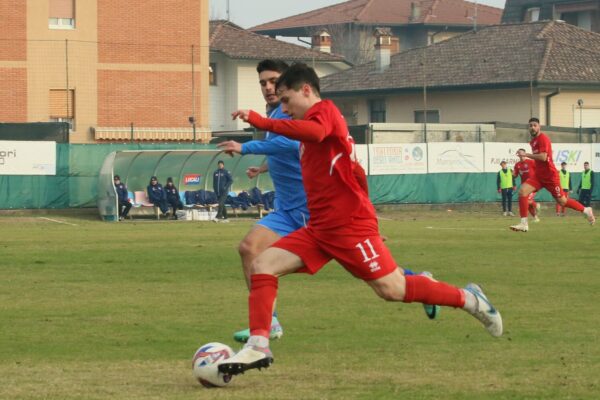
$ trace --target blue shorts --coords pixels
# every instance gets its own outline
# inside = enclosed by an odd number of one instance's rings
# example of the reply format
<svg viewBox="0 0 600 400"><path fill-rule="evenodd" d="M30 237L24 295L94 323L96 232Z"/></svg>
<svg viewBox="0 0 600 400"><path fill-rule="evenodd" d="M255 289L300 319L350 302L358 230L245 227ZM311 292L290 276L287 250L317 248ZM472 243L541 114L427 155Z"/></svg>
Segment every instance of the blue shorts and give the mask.
<svg viewBox="0 0 600 400"><path fill-rule="evenodd" d="M284 237L297 230L307 225L309 217L309 212L305 209L294 209L290 210L277 210L270 213L259 221L257 224L265 227Z"/></svg>

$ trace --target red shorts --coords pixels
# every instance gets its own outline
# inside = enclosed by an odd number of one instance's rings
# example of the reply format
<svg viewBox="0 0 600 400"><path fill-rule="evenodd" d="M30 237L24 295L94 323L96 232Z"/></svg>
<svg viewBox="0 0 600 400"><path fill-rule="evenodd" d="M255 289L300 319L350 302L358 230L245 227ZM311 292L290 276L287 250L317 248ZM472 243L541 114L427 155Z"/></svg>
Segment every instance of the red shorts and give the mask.
<svg viewBox="0 0 600 400"><path fill-rule="evenodd" d="M348 235L347 226L343 228L344 232L336 234L336 230L320 231L304 227L280 239L272 246L283 249L295 254L301 258L306 266L297 271L311 274L315 274L326 264L333 259L337 261L348 271L358 278L367 281L380 278L391 273L397 269L397 265L390 252L384 244L379 234L371 232L361 235L359 230Z"/></svg>
<svg viewBox="0 0 600 400"><path fill-rule="evenodd" d="M560 183L560 179L557 175L551 178L530 177L525 183L534 187L536 192L543 188L550 192L550 193L556 200L564 196Z"/></svg>

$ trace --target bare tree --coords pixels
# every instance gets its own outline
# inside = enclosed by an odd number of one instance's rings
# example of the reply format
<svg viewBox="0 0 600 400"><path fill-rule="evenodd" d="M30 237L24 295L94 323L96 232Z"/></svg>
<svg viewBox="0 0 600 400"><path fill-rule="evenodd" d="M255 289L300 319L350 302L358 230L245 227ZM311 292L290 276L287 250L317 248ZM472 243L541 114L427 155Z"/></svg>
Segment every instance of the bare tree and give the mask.
<svg viewBox="0 0 600 400"><path fill-rule="evenodd" d="M371 61L375 59L374 39L372 29L367 27L361 27L351 23L346 24L334 24L311 28L307 31L311 37L319 34L324 30L330 34L332 41L332 53L343 55L349 62L356 65Z"/></svg>

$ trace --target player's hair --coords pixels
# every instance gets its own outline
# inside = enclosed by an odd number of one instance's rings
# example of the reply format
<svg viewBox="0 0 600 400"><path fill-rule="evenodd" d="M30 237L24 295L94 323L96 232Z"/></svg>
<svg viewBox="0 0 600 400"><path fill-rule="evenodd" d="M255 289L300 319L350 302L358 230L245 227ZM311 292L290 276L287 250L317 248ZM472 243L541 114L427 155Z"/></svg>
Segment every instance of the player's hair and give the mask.
<svg viewBox="0 0 600 400"><path fill-rule="evenodd" d="M561 165L561 166L565 166L568 164L566 162L562 162Z"/></svg>
<svg viewBox="0 0 600 400"><path fill-rule="evenodd" d="M285 72L280 76L277 82L276 89L278 90L283 86L296 91L300 90L303 84L307 84L311 86L316 95L320 97L320 81L314 69L303 63L295 63Z"/></svg>
<svg viewBox="0 0 600 400"><path fill-rule="evenodd" d="M583 163L585 164L583 165L589 165L589 162L587 161Z"/></svg>
<svg viewBox="0 0 600 400"><path fill-rule="evenodd" d="M282 75L290 66L285 62L281 60L266 59L258 63L256 70L259 74L264 71L273 71L278 72Z"/></svg>
<svg viewBox="0 0 600 400"><path fill-rule="evenodd" d="M527 151L523 148L519 148L518 151L522 151L525 152Z"/></svg>
<svg viewBox="0 0 600 400"><path fill-rule="evenodd" d="M504 160L503 159L500 163L500 165L505 164L506 164L506 161Z"/></svg>
<svg viewBox="0 0 600 400"><path fill-rule="evenodd" d="M537 122L539 125L540 121L538 118L534 117L533 117L531 118L530 118L528 122L530 123L533 122Z"/></svg>

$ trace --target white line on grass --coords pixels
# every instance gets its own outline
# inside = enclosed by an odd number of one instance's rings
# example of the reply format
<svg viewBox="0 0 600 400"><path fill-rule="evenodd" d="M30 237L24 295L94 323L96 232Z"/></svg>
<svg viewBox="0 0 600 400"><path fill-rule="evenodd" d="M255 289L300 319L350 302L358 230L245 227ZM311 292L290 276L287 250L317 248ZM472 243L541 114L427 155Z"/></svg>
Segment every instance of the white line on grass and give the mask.
<svg viewBox="0 0 600 400"><path fill-rule="evenodd" d="M43 217L39 217L39 219L47 220L53 222L57 223L70 225L73 226L79 226L76 224L74 224L62 221L49 218Z"/></svg>
<svg viewBox="0 0 600 400"><path fill-rule="evenodd" d="M507 230L509 229L489 228L464 228L444 227L436 227L428 226L424 228L426 229L439 230L458 230L469 231L467 230L476 231L502 231Z"/></svg>

